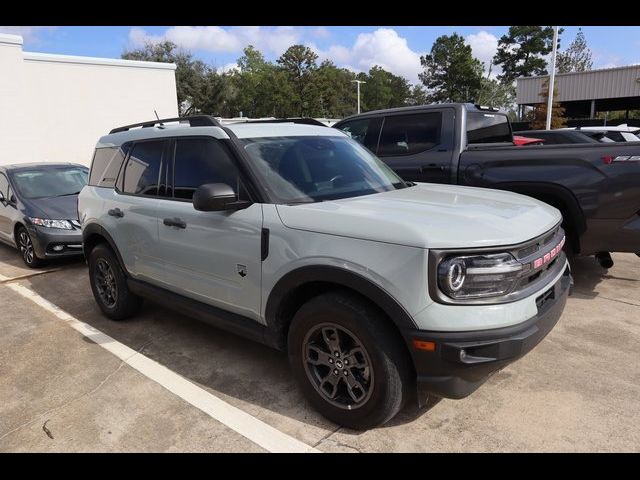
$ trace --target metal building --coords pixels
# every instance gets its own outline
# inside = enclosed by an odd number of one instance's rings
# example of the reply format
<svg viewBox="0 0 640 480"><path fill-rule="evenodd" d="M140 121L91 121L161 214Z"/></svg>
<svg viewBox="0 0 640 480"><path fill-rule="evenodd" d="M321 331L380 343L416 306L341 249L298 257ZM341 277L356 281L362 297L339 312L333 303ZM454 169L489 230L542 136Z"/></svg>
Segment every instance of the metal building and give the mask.
<svg viewBox="0 0 640 480"><path fill-rule="evenodd" d="M640 109L640 65L627 66L555 75L555 88L558 93L556 98L566 110L566 116L570 118L595 118L596 112L617 111L626 111L633 110ZM549 76L539 76L537 77L521 77L517 79L516 96L516 102L521 113L524 106L533 106L544 102L540 94L543 84Z"/></svg>

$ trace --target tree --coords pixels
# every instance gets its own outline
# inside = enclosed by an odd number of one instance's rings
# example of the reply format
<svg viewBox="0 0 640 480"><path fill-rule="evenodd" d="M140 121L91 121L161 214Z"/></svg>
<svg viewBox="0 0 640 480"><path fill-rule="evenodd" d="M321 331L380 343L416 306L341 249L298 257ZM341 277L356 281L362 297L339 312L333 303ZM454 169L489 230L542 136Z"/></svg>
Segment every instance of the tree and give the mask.
<svg viewBox="0 0 640 480"><path fill-rule="evenodd" d="M202 61L193 59L192 54L178 49L177 45L168 41L157 43L147 43L142 48L125 52L121 55L122 59L175 63L177 67L175 72L178 107L181 115L187 115L197 109L198 100L203 89L204 79L209 69Z"/></svg>
<svg viewBox="0 0 640 480"><path fill-rule="evenodd" d="M591 50L588 47L584 34L580 28L575 38L573 41L564 52L559 52L557 55L557 60L556 64L558 73L580 72L591 70L593 63Z"/></svg>
<svg viewBox="0 0 640 480"><path fill-rule="evenodd" d="M503 73L497 77L503 84L512 84L518 76L547 75L547 62L544 57L552 51L553 37L553 27L549 26L544 27L538 26L511 26L507 34L500 38L497 51L493 59L493 64L501 66ZM564 30L560 29L559 34Z"/></svg>
<svg viewBox="0 0 640 480"><path fill-rule="evenodd" d="M450 36L444 35L437 38L432 47L430 53L420 58L421 64L425 71L419 74L420 79L427 88L429 93L428 97L429 101L438 102L466 102L473 101L477 96L481 88L483 67L482 63L474 57L470 46L465 43L463 37L455 33Z"/></svg>
<svg viewBox="0 0 640 480"><path fill-rule="evenodd" d="M482 79L482 85L478 95L476 98L476 103L489 106L496 107L509 111L514 110L515 100L515 89L513 85L507 84L503 84L493 79L486 77Z"/></svg>
<svg viewBox="0 0 640 480"><path fill-rule="evenodd" d="M318 101L312 102L317 105L317 111L310 112L316 116L327 118L341 118L356 113L357 96L352 80L355 79L355 74L349 70L336 67L330 60L324 60L314 74L315 92Z"/></svg>
<svg viewBox="0 0 640 480"><path fill-rule="evenodd" d="M313 110L314 71L318 69L317 64L318 55L309 48L303 45L293 45L286 50L276 61L282 70L287 73L288 78L292 85L294 94L292 100L296 115L302 116L306 116L308 111Z"/></svg>
<svg viewBox="0 0 640 480"><path fill-rule="evenodd" d="M543 103L538 105L534 108L532 120L530 124L531 129L546 129L547 105L549 94L549 80L544 81L540 94L543 99ZM554 87L551 118L551 128L553 129L562 128L566 126L565 110L556 99L558 95L558 89Z"/></svg>
<svg viewBox="0 0 640 480"><path fill-rule="evenodd" d="M420 84L414 85L408 98L405 103L410 106L419 105L424 105L428 103L428 95L424 88Z"/></svg>
<svg viewBox="0 0 640 480"><path fill-rule="evenodd" d="M366 73L362 72L357 75L357 79L366 82L366 84L361 85L361 109L364 111L398 107L406 105L411 92L411 87L409 83L405 78L395 75L376 64ZM354 92L356 87L352 85Z"/></svg>

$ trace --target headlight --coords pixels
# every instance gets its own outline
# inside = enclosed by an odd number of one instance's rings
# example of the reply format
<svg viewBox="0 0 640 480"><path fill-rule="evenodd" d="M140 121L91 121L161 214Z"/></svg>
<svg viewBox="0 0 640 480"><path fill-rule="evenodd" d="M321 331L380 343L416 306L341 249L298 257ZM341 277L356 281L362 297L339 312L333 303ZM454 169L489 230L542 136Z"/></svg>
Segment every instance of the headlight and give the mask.
<svg viewBox="0 0 640 480"><path fill-rule="evenodd" d="M72 230L73 228L70 222L66 220L59 220L45 219L29 217L32 223L36 225L48 228L55 228L68 230Z"/></svg>
<svg viewBox="0 0 640 480"><path fill-rule="evenodd" d="M441 291L451 298L459 300L481 298L499 296L507 294L513 289L516 284L523 267L510 253L499 253L495 254L450 256L441 261L437 268L438 284Z"/></svg>

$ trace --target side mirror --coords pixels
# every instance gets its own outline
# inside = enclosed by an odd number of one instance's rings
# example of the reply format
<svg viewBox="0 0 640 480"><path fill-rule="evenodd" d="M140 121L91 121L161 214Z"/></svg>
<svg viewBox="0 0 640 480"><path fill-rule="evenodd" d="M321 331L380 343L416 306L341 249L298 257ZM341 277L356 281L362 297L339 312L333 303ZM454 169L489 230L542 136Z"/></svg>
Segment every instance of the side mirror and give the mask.
<svg viewBox="0 0 640 480"><path fill-rule="evenodd" d="M236 210L246 208L251 205L251 202L238 200L235 191L229 185L221 183L213 183L211 184L205 184L199 187L195 192L193 196L193 205L196 210L203 211L213 211Z"/></svg>

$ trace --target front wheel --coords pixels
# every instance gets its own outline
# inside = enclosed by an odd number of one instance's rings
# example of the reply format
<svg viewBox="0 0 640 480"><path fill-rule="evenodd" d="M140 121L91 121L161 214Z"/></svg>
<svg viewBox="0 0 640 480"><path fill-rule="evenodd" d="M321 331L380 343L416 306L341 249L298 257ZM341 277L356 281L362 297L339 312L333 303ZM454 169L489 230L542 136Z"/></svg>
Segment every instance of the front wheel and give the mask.
<svg viewBox="0 0 640 480"><path fill-rule="evenodd" d="M408 389L412 381L413 370L405 348L398 334L381 312L358 296L345 292L330 292L314 298L301 307L293 319L288 336L288 346L290 362L294 374L306 397L319 412L335 423L353 429L365 429L383 424L395 416L402 407L408 395Z"/></svg>
<svg viewBox="0 0 640 480"><path fill-rule="evenodd" d="M29 268L37 268L43 265L45 262L36 255L32 239L26 228L20 225L16 233L18 247L23 261Z"/></svg>
<svg viewBox="0 0 640 480"><path fill-rule="evenodd" d="M95 299L103 313L112 320L123 320L132 316L138 311L141 305L141 299L129 290L124 272L120 265L114 252L105 244L100 244L91 250L88 261L89 267L90 284Z"/></svg>

